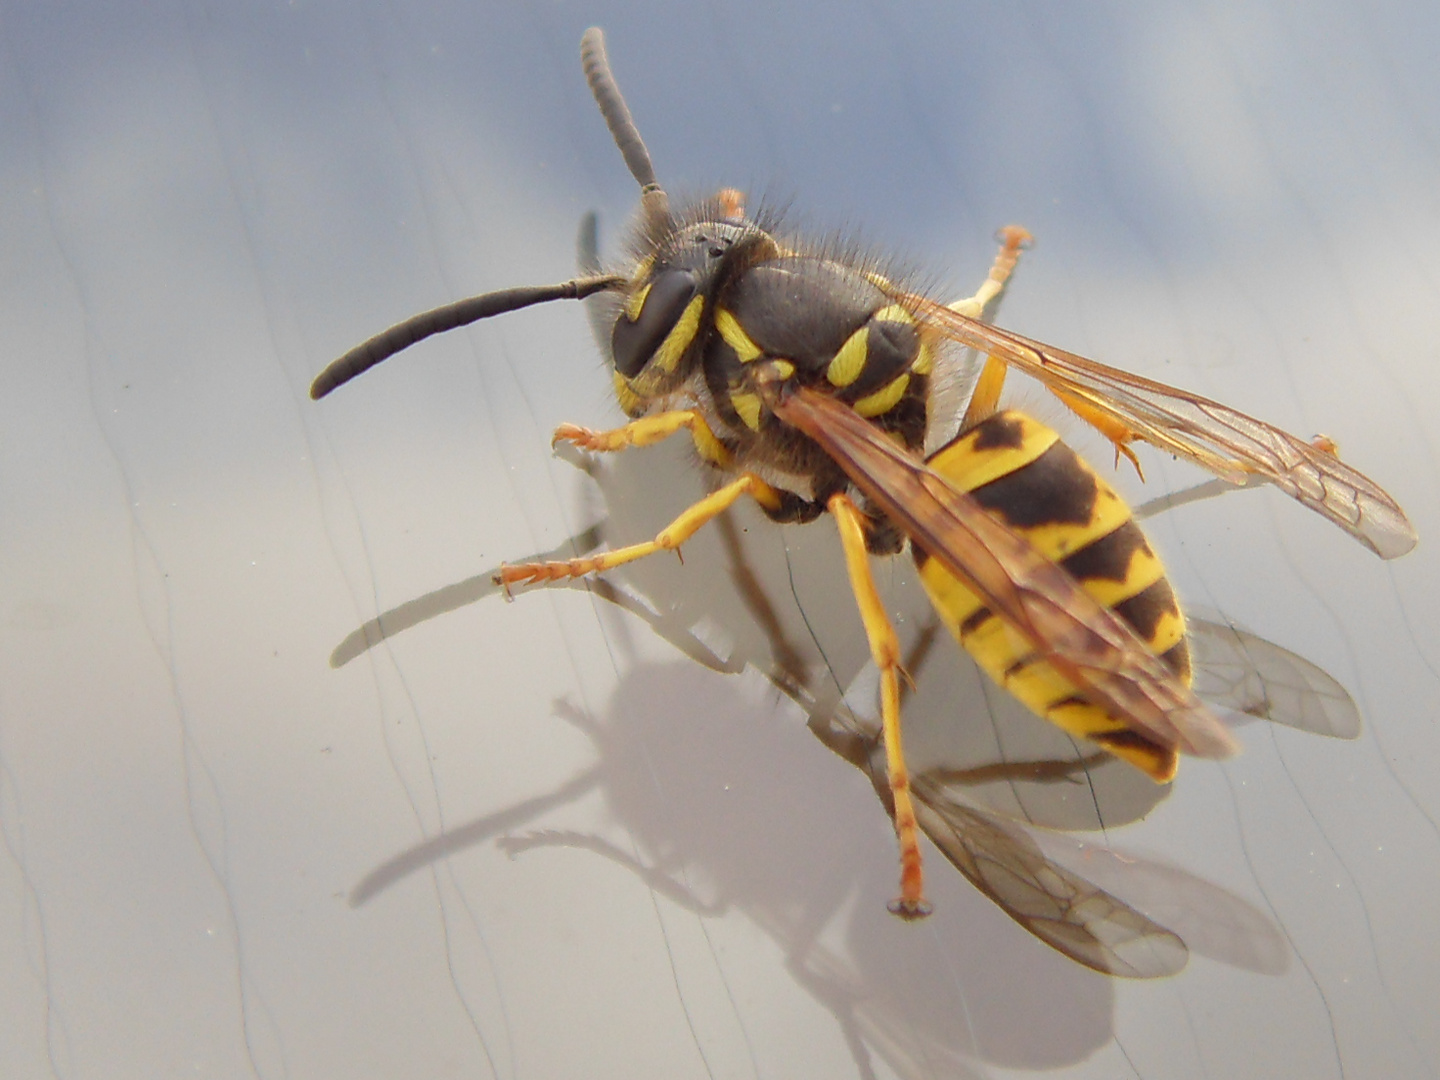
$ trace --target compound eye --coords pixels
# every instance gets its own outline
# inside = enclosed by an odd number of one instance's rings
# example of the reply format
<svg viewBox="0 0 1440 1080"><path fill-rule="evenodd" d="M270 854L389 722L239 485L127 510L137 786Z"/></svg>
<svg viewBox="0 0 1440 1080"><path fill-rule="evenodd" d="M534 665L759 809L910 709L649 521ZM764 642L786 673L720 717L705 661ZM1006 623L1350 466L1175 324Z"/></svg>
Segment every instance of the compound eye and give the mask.
<svg viewBox="0 0 1440 1080"><path fill-rule="evenodd" d="M644 293L638 310L632 319L630 311L622 312L612 331L612 354L616 370L626 378L634 377L642 370L680 318L698 290L694 274L686 270L665 270L654 277Z"/></svg>

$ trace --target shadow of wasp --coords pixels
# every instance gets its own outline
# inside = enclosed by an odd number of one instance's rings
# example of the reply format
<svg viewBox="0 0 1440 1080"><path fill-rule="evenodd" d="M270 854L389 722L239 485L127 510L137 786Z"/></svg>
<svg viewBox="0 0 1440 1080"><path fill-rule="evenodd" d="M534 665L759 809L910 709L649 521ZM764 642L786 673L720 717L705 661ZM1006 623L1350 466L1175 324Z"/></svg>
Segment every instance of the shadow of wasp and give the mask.
<svg viewBox="0 0 1440 1080"><path fill-rule="evenodd" d="M508 289L471 298L408 319L351 350L318 375L310 393L317 399L395 353L432 334L544 301L592 298L601 307L617 400L631 421L608 432L562 424L554 441L598 454L651 445L684 431L719 484L645 541L569 558L501 566L494 580L502 588L588 577L691 542L698 530L744 500L783 525L831 515L878 681L879 729L837 719L848 712L816 706L818 737L871 776L893 821L900 852L900 891L890 910L908 919L928 914L918 836L922 828L970 879L1042 940L1097 970L1137 976L1167 974L1183 964L1184 947L1170 931L1027 849L1025 839L951 801L947 775L906 761L900 722L904 649L876 583L869 557L909 549L935 615L995 682L1070 738L1088 740L1087 766L1119 759L1160 785L1174 778L1179 752L1218 759L1236 751L1236 739L1192 686L1198 622L1188 626L1158 558L1120 496L1049 428L998 403L1010 367L1033 376L1137 467L1131 444L1139 440L1196 463L1230 483L1270 482L1388 559L1411 550L1416 533L1397 504L1378 486L1340 460L1328 438L1306 441L1210 400L1002 331L988 321L1029 236L1007 227L989 275L975 295L945 305L922 295L873 256L785 235L766 214L750 217L737 191L673 209L610 71L601 33L593 28L582 39L582 66L601 112L642 194L632 260L623 272L595 272L557 285ZM1232 633L1229 648L1253 674L1255 643ZM1292 664L1302 696L1336 696ZM941 405L956 384L969 386L963 413ZM1307 707L1271 718L1311 722L1327 710ZM788 662L781 656L771 673L790 693Z"/></svg>
<svg viewBox="0 0 1440 1080"><path fill-rule="evenodd" d="M1266 920L1238 899L1179 871L1126 857L1110 892L1052 858L1056 847L1069 848L1089 874L1114 856L1054 834L1037 843L1034 827L1071 833L1112 829L1145 816L1168 791L1113 757L1088 750L1049 725L1037 725L1011 697L989 689L973 665L952 663L936 645L936 618L914 578L897 575L884 579L887 608L903 635L914 683L906 707L921 825L943 854L1007 914L1042 940L1096 971L1135 977L1170 975L1184 967L1189 945L1237 966L1266 972L1284 968L1283 945ZM867 776L884 804L888 802L875 701L875 671L866 646L829 584L844 562L836 538L820 529L774 529L750 508L737 507L718 520L718 528L689 547L686 561L643 561L582 585L649 627L690 661L729 675L753 666L801 708L814 735ZM688 891L666 877L676 858L711 868L705 877L720 882L716 901L681 900L704 912L723 910L744 895L711 842L676 834L633 806L635 783L617 774L643 736L618 732L562 706L561 712L594 740L602 761L559 787L409 849L372 871L351 893L357 905L440 856L501 836L511 853L535 846L577 846L615 858L675 900ZM1295 654L1222 621L1192 620L1197 687L1220 708L1335 737L1354 738L1361 726L1354 704L1335 680ZM586 551L646 531L673 506L687 504L699 479L672 446L612 459L575 459L594 483L596 524L557 549ZM488 571L395 607L350 634L331 655L337 667L420 622L501 592ZM569 833L516 834L597 788L657 862L644 868L606 842ZM787 954L810 955L768 915L785 904L741 903L787 945ZM1161 879L1164 915L1123 898L1146 878ZM751 732L743 741L768 761L775 752ZM673 706L659 711L667 725L682 722ZM645 742L669 746L649 722ZM795 809L773 811L800 828ZM666 776L685 770L664 755ZM1218 918L1222 929L1204 926L1206 914ZM703 788L679 776L679 790ZM728 724L721 738L738 738ZM691 724L686 739L700 742Z"/></svg>

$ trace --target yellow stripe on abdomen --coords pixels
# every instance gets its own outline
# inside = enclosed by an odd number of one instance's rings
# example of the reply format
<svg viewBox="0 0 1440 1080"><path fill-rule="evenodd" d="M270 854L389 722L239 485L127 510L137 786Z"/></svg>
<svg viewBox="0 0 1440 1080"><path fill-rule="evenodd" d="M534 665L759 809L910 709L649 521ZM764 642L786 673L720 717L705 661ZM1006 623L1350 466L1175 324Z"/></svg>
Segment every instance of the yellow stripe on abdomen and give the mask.
<svg viewBox="0 0 1440 1080"><path fill-rule="evenodd" d="M1120 615L1188 686L1191 676L1183 616L1160 563L1122 499L1049 428L1022 414L1010 411L995 414L932 455L928 464L962 490L971 492L987 511L1026 537L1046 557L1064 566L1088 593ZM1031 709L1073 735L1092 740L1162 782L1174 777L1176 752L1149 739L1086 700L1078 689L1035 653L1029 641L988 610L974 594L926 554L917 550L918 572L934 606L955 637L989 675Z"/></svg>

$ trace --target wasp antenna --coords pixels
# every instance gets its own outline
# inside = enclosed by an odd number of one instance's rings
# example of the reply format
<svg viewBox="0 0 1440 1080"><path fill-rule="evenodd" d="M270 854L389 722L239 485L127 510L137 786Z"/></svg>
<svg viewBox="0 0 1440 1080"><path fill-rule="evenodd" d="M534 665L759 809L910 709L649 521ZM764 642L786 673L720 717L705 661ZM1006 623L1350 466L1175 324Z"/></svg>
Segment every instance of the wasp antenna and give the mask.
<svg viewBox="0 0 1440 1080"><path fill-rule="evenodd" d="M582 299L595 293L621 287L627 279L616 275L597 275L547 286L511 288L467 298L414 316L395 325L355 347L333 362L316 377L310 389L311 399L317 400L384 360L427 337L483 319L540 303L562 299Z"/></svg>
<svg viewBox="0 0 1440 1080"><path fill-rule="evenodd" d="M592 27L582 36L581 51L582 65L590 88L610 132L630 171L642 190L642 201L647 219L663 219L668 213L668 198L656 179L651 159L611 71L605 49L603 32L597 27Z"/></svg>

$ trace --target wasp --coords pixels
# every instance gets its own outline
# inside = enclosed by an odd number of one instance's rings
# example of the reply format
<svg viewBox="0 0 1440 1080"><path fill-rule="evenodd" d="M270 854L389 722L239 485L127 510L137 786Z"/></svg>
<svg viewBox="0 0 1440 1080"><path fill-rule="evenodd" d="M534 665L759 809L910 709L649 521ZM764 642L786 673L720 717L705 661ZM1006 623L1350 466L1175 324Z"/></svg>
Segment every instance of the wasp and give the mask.
<svg viewBox="0 0 1440 1080"><path fill-rule="evenodd" d="M900 857L900 890L890 909L906 919L926 915L915 796L905 762L900 717L901 648L872 577L869 556L895 554L908 544L934 608L959 642L993 678L1039 715L1165 783L1175 776L1178 753L1221 759L1238 749L1228 728L1193 692L1184 616L1155 553L1116 491L1044 424L998 405L1009 368L1033 376L1139 468L1131 443L1140 441L1199 465L1231 483L1269 482L1347 531L1383 558L1402 556L1416 544L1416 531L1391 496L1341 460L1329 440L1306 441L1216 402L1020 336L986 321L1029 239L1023 228L1007 228L987 279L971 298L938 302L855 252L783 235L774 221L749 217L740 194L729 189L687 207L672 207L611 71L600 30L591 28L581 40L582 67L599 109L642 195L631 266L545 286L513 288L465 299L406 319L335 360L312 383L314 400L429 335L539 303L605 297L614 388L628 423L605 431L563 423L553 439L595 453L649 445L684 431L720 482L651 540L569 560L502 566L495 581L506 588L598 574L657 552L677 549L703 525L747 497L778 523L804 523L829 513L839 531L850 583L880 679L881 742ZM967 349L985 358L959 423L939 402L942 373Z"/></svg>

